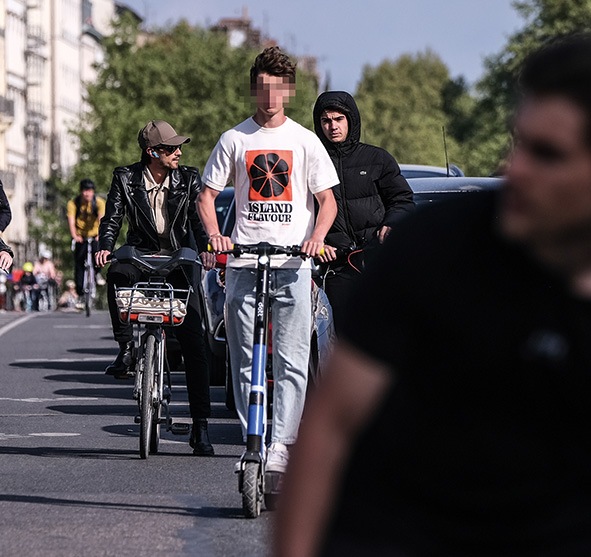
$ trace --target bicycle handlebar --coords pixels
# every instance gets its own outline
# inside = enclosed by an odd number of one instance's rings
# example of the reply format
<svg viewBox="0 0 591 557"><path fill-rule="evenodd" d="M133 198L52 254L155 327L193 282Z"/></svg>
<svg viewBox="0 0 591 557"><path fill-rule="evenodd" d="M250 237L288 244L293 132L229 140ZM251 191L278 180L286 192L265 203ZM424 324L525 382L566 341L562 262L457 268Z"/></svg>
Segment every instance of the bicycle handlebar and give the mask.
<svg viewBox="0 0 591 557"><path fill-rule="evenodd" d="M142 271L150 274L164 277L177 267L181 265L199 265L197 252L191 248L183 247L176 251L171 255L145 254L131 246L123 246L111 254L108 259L112 262L117 261L124 263L130 263Z"/></svg>

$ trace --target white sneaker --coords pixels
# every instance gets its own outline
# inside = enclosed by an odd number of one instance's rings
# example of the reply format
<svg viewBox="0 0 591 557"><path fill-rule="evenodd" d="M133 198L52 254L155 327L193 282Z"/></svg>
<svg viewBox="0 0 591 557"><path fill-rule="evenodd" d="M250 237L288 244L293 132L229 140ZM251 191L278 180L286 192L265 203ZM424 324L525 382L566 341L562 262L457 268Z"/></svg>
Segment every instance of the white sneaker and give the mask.
<svg viewBox="0 0 591 557"><path fill-rule="evenodd" d="M285 473L287 467L289 456L288 447L284 444L275 442L270 445L267 450L266 469L265 467L266 472L272 472Z"/></svg>

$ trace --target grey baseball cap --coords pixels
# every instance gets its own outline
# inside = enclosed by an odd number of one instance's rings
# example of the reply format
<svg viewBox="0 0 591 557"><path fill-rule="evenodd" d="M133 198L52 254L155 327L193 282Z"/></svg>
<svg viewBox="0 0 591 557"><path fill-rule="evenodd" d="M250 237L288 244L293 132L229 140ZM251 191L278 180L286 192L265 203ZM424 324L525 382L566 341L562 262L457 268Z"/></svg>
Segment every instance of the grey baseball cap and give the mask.
<svg viewBox="0 0 591 557"><path fill-rule="evenodd" d="M181 145L190 142L190 138L185 136L178 135L171 125L165 121L157 120L153 120L141 129L138 135L138 143L142 149L153 148L162 145Z"/></svg>

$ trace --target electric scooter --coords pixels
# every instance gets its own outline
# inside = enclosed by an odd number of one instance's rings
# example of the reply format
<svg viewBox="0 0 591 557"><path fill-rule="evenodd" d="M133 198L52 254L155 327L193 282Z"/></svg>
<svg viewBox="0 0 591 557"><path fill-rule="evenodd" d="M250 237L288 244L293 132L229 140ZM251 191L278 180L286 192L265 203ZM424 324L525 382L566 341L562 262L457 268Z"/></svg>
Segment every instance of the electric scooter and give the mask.
<svg viewBox="0 0 591 557"><path fill-rule="evenodd" d="M244 254L257 254L257 277L255 301L255 316L252 361L251 385L249 401L246 449L240 460L239 476L239 491L242 495L243 512L247 518L255 518L260 515L263 499L267 509L274 510L283 474L271 472L265 473L264 442L265 389L269 322L269 296L270 258L275 255L308 256L299 246L286 247L263 243L245 245L234 244L233 249L217 253L229 254L239 257Z"/></svg>

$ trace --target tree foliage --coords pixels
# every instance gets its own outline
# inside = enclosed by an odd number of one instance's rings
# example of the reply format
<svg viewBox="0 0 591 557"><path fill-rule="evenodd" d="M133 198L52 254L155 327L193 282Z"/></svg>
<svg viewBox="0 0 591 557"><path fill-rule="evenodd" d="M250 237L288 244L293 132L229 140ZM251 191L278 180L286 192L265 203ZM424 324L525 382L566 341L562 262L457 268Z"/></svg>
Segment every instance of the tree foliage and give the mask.
<svg viewBox="0 0 591 557"><path fill-rule="evenodd" d="M249 93L249 71L258 50L230 47L225 36L216 32L192 27L183 21L170 28L155 28L148 34L142 33L132 17L122 17L115 25L114 33L105 39L106 56L97 82L88 86L88 102L91 109L78 133L81 143L81 160L75 170L73 183L84 177L91 177L103 193L108 190L113 168L140 160L140 150L137 143L137 132L151 119L161 119L170 122L177 132L191 137L191 142L184 148L182 163L202 168L221 134L255 112ZM297 96L287 112L300 122L311 125L311 108L316 97L317 84L311 76L298 72Z"/></svg>
<svg viewBox="0 0 591 557"><path fill-rule="evenodd" d="M479 123L474 129L474 134L467 140L467 147L481 166L492 169L505 154L509 146L509 132L510 118L515 108L516 102L515 92L520 68L528 55L544 44L561 36L573 33L591 30L591 2L587 0L524 0L513 2L513 6L524 20L524 27L509 37L502 51L485 59L485 75L477 85L478 101L474 114L474 121Z"/></svg>
<svg viewBox="0 0 591 557"><path fill-rule="evenodd" d="M365 66L356 97L362 117L362 140L382 147L392 153L400 163L428 164L444 166L446 162L443 139L443 128L446 129L448 151L451 163L461 164L461 149L454 136L461 136L465 125L462 121L471 103L464 81L451 81L448 68L434 52L428 50L424 53L403 55L395 61L385 61L376 67Z"/></svg>

